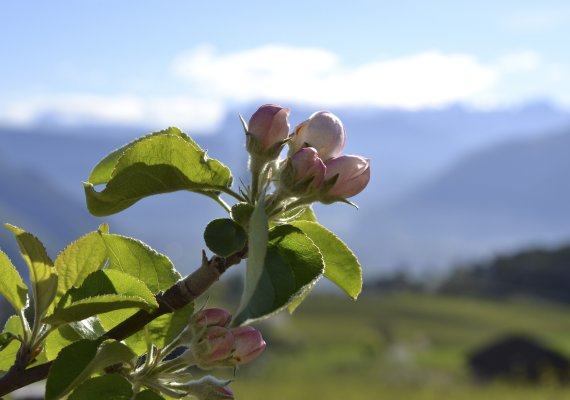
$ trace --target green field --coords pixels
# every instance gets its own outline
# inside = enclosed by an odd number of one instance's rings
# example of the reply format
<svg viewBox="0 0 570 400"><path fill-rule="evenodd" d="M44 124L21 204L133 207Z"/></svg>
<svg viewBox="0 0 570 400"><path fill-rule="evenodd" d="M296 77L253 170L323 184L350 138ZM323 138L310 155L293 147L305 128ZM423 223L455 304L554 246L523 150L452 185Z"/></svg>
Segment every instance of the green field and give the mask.
<svg viewBox="0 0 570 400"><path fill-rule="evenodd" d="M466 365L467 354L499 336L511 333L527 333L553 348L570 356L570 307L523 298L518 298L500 302L461 297L403 293L395 295L365 296L356 302L333 296L312 296L292 317L284 313L261 326L268 343L266 354L250 368L238 371L236 381L231 385L238 398L246 400L335 399L343 400L386 399L570 399L570 387L561 387L545 378L543 386L537 387L521 384L514 386L499 382L485 385L478 385L472 380Z"/></svg>

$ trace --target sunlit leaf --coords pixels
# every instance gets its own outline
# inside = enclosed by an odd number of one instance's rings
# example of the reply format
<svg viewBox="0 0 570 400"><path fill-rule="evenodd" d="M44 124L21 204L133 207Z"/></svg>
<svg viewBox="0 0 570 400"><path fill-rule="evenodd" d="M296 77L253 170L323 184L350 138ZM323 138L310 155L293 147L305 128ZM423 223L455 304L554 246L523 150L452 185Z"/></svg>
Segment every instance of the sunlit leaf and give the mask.
<svg viewBox="0 0 570 400"><path fill-rule="evenodd" d="M351 298L356 299L361 291L362 287L362 270L357 258L346 244L333 233L316 222L304 221L295 221L290 224L300 229L316 244L324 258L325 266L325 271L324 275L348 294Z"/></svg>
<svg viewBox="0 0 570 400"><path fill-rule="evenodd" d="M7 224L5 226L15 235L22 255L28 266L30 271L30 276L33 293L34 309L38 319L46 313L56 294L58 282L58 277L52 261L47 254L44 246L40 240L31 234L13 225Z"/></svg>
<svg viewBox="0 0 570 400"><path fill-rule="evenodd" d="M61 298L52 315L45 318L44 322L55 325L81 320L102 313L125 308L138 308L150 311L158 306L154 296L143 282L125 273L114 270L99 270L90 274L79 288L72 288Z"/></svg>
<svg viewBox="0 0 570 400"><path fill-rule="evenodd" d="M28 299L28 288L24 283L20 275L6 254L0 250L0 292L8 301L16 311L18 313L25 308L26 308Z"/></svg>
<svg viewBox="0 0 570 400"><path fill-rule="evenodd" d="M210 197L216 197L220 191L228 188L232 182L231 172L226 166L214 159L209 159L204 151L188 137L183 137L178 134L162 134L147 136L127 147L118 158L107 182L103 182L107 176L109 160L106 167L101 167L101 174L97 174L96 183L106 183L106 187L98 193L93 186L94 182L85 183L85 192L88 209L93 215L100 216L110 215L126 209L143 198L153 195L181 190L191 191L204 194Z"/></svg>
<svg viewBox="0 0 570 400"><path fill-rule="evenodd" d="M107 260L107 250L105 245L98 232L91 232L68 245L57 257L54 264L58 275L58 286L57 290L56 301L64 295L70 288L79 286L89 274L102 268Z"/></svg>
<svg viewBox="0 0 570 400"><path fill-rule="evenodd" d="M139 240L133 238L112 234L102 234L103 241L108 250L109 256L109 269L116 270L126 273L144 282L152 293L156 293L162 290L166 290L180 279L181 277L168 257L158 252Z"/></svg>

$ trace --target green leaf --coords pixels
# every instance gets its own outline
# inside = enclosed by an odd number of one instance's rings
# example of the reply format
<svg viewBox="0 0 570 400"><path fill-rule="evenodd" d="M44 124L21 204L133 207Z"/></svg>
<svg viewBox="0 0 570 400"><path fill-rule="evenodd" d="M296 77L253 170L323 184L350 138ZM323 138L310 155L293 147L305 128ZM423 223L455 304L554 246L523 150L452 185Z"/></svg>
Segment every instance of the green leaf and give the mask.
<svg viewBox="0 0 570 400"><path fill-rule="evenodd" d="M186 135L176 127L169 127L167 129L149 134L139 138L125 145L109 154L95 166L90 175L89 180L93 185L104 184L108 182L111 179L114 168L120 158L125 152L136 144L153 136L170 135L178 136L187 141L198 150L200 150L198 146Z"/></svg>
<svg viewBox="0 0 570 400"><path fill-rule="evenodd" d="M44 316L55 297L58 283L58 277L52 262L48 255L41 241L29 233L15 226L8 224L4 224L16 237L21 253L29 268L33 293L35 314L37 320Z"/></svg>
<svg viewBox="0 0 570 400"><path fill-rule="evenodd" d="M54 265L58 275L58 283L56 301L62 297L70 288L80 286L86 277L91 273L100 269L105 265L107 258L107 250L105 245L98 232L91 232L68 245L58 256L55 261Z"/></svg>
<svg viewBox="0 0 570 400"><path fill-rule="evenodd" d="M224 218L211 221L207 226L204 233L204 239L207 246L214 253L222 257L227 257L243 249L247 241L247 235L244 229L236 222L230 219Z"/></svg>
<svg viewBox="0 0 570 400"><path fill-rule="evenodd" d="M261 278L263 274L268 243L268 219L265 211L264 198L263 196L257 203L251 215L249 224L248 241L248 254L245 281L245 285L237 314L242 314L250 302L259 284Z"/></svg>
<svg viewBox="0 0 570 400"><path fill-rule="evenodd" d="M56 358L60 350L66 347L76 341L83 339L95 340L104 334L105 330L99 321L96 317L92 317L79 321L70 323L59 327L48 335L45 344L46 357L48 361Z"/></svg>
<svg viewBox="0 0 570 400"><path fill-rule="evenodd" d="M51 367L47 378L45 400L58 399L64 396L76 387L95 372L103 369L108 366L120 363L131 363L137 357L127 346L119 342L113 341L108 341L101 343L100 339L95 341L84 339L75 342L61 350Z"/></svg>
<svg viewBox="0 0 570 400"><path fill-rule="evenodd" d="M132 400L133 392L131 384L126 378L116 374L108 374L106 375L100 376L88 379L79 385L67 399L71 400Z"/></svg>
<svg viewBox="0 0 570 400"><path fill-rule="evenodd" d="M27 307L28 299L28 288L24 283L21 277L9 258L5 253L0 250L0 292L8 301L16 311L18 314L22 310Z"/></svg>
<svg viewBox="0 0 570 400"><path fill-rule="evenodd" d="M290 224L301 230L316 244L324 258L325 266L325 276L348 294L351 298L356 299L362 290L362 270L357 258L344 242L333 233L317 223L308 221L295 221Z"/></svg>
<svg viewBox="0 0 570 400"><path fill-rule="evenodd" d="M130 145L119 157L104 190L100 192L96 192L93 186L93 182L85 184L85 192L88 209L93 215L100 216L110 215L126 209L143 198L153 195L181 190L186 190L204 194L210 197L215 197L231 185L232 177L229 169L217 160L209 159L204 151L188 137L184 138L179 135L167 134L148 136ZM97 175L97 182L105 181ZM108 166L100 170L108 170Z"/></svg>
<svg viewBox="0 0 570 400"><path fill-rule="evenodd" d="M0 371L7 371L14 363L21 344L21 341L11 340L0 352ZM1 334L7 334L13 337L23 336L23 332L20 317L16 315L12 315L7 320L3 330Z"/></svg>
<svg viewBox="0 0 570 400"><path fill-rule="evenodd" d="M324 271L324 262L317 246L299 229L290 225L281 225L269 231L269 238L266 256L261 276L242 310L238 313L233 324L237 325L268 317L286 307L300 295L313 286Z"/></svg>
<svg viewBox="0 0 570 400"><path fill-rule="evenodd" d="M125 308L138 308L150 311L158 307L155 297L143 282L125 273L114 270L99 270L90 274L79 288L72 288L63 296L52 314L44 319L45 323L56 325L81 320L102 313Z"/></svg>
<svg viewBox="0 0 570 400"><path fill-rule="evenodd" d="M119 235L111 234L102 234L103 240L108 250L109 258L109 270L117 270L126 273L142 281L147 285L151 292L156 293L162 290L166 290L180 279L181 277L168 257L156 251L144 243L136 239Z"/></svg>

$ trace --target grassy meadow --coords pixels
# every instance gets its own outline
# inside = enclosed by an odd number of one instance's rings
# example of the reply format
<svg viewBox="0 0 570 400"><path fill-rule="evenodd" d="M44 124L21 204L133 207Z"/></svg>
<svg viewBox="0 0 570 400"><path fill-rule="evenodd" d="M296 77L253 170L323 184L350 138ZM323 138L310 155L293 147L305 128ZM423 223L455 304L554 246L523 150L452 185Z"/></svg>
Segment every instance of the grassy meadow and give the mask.
<svg viewBox="0 0 570 400"><path fill-rule="evenodd" d="M268 343L268 349L261 359L248 368L237 371L238 379L231 385L238 398L249 400L305 400L336 399L340 400L385 399L425 400L432 399L518 399L570 399L570 387L562 387L545 378L542 386L516 385L498 382L484 385L477 384L471 377L465 360L470 352L503 335L511 333L526 333L566 355L570 355L570 307L526 298L515 298L500 302L463 297L408 293L389 295L367 295L355 302L337 296L313 295L291 317L284 313L261 326Z"/></svg>

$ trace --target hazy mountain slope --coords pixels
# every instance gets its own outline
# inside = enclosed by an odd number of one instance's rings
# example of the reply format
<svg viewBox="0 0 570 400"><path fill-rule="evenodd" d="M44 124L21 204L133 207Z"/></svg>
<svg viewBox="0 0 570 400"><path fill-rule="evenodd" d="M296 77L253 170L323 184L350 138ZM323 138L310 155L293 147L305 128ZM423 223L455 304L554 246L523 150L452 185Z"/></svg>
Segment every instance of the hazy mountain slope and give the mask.
<svg viewBox="0 0 570 400"><path fill-rule="evenodd" d="M473 230L472 221L458 234L453 229L455 217L430 219L409 210L416 210L410 196L404 201L409 207L387 207L390 201L417 190L419 186L474 152L513 138L542 137L549 131L568 122L569 114L539 104L518 109L490 111L471 111L458 107L439 110L404 111L371 109L333 109L343 120L348 134L346 154L364 154L372 159L372 179L366 191L354 199L362 207L358 212L345 204L317 208L320 220L356 248L369 272L405 263L420 268L434 264L445 264L457 257L488 252L489 242L478 242L478 252L472 251L473 241L465 242L462 232ZM129 127L97 127L67 128L48 126L28 129L0 129L0 152L5 162L18 168L39 171L73 199L84 212L82 181L86 179L95 163L115 148L153 129ZM117 216L95 219L96 223L109 222L113 231L140 238L159 250L168 253L183 271L190 271L199 260L199 251L203 246L202 229L210 219L224 215L223 210L197 194L175 193L144 200ZM236 183L240 178L247 181L246 167L247 155L244 150L244 139L237 112L230 112L217 133L192 136L214 157L229 165L236 175ZM311 114L314 108L292 106L291 127ZM453 226L447 229L433 228L432 224ZM433 244L437 234L442 236L442 243ZM432 241L425 239L426 232L433 233ZM240 110L245 117L255 110ZM552 233L553 239L559 239L559 233ZM506 232L510 232L512 223L508 223ZM516 238L513 245L521 242Z"/></svg>
<svg viewBox="0 0 570 400"><path fill-rule="evenodd" d="M364 210L359 222L364 225L368 224L371 231L376 224L378 235L372 238L368 235L356 245L358 252L370 262L377 260L379 267L392 268L399 264L414 266L444 266L456 261L476 257L491 256L493 252L513 249L532 244L551 244L570 239L570 182L568 175L570 168L570 128L562 132L538 138L508 142L476 153L458 163L440 176L391 205L376 211Z"/></svg>
<svg viewBox="0 0 570 400"><path fill-rule="evenodd" d="M0 224L11 223L27 230L37 236L43 241L52 257L71 241L97 227L98 222L88 214L82 204L66 195L65 191L61 190L48 178L44 175L35 171L7 167L3 162L0 166ZM22 267L22 261L17 252L17 246L12 234L2 226L0 226L0 247L11 257L12 261Z"/></svg>

